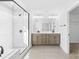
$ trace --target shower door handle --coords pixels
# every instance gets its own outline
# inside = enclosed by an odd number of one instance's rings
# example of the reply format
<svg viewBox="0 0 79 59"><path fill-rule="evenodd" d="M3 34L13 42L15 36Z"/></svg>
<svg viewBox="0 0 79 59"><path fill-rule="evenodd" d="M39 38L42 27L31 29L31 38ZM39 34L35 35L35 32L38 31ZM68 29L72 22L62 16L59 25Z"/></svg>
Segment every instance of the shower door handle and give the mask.
<svg viewBox="0 0 79 59"><path fill-rule="evenodd" d="M2 46L0 46L0 58L1 56L4 52L4 50Z"/></svg>

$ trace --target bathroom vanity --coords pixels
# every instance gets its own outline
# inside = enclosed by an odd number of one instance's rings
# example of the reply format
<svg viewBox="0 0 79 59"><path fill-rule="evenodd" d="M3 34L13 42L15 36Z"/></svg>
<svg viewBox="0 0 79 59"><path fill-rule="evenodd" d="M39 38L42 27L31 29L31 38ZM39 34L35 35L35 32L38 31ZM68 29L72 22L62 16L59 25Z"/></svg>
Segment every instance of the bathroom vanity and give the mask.
<svg viewBox="0 0 79 59"><path fill-rule="evenodd" d="M60 33L32 33L31 38L32 36L32 45L59 45L60 43Z"/></svg>
<svg viewBox="0 0 79 59"><path fill-rule="evenodd" d="M57 21L59 21L57 17L59 17L55 14L47 14L49 13L45 14L41 14L37 13L37 14L32 16L31 25L31 33L32 45L59 45L60 43L60 35L59 26L59 22Z"/></svg>

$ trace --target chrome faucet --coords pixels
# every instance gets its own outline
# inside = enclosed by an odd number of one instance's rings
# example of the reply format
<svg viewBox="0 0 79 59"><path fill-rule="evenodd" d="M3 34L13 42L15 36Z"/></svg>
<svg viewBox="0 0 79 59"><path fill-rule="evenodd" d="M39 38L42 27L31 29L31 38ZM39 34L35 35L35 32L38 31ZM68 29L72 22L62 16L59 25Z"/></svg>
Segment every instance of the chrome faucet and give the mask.
<svg viewBox="0 0 79 59"><path fill-rule="evenodd" d="M4 52L4 50L2 46L0 46L0 58L1 56Z"/></svg>

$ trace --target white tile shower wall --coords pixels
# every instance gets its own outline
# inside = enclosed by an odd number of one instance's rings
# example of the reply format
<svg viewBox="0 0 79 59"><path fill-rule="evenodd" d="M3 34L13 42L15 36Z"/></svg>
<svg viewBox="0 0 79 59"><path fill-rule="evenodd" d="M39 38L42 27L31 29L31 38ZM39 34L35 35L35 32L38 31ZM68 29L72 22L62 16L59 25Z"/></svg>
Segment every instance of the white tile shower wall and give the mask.
<svg viewBox="0 0 79 59"><path fill-rule="evenodd" d="M12 50L12 10L7 7L8 6L3 4L3 6L0 1L0 46L3 46L4 50L4 54L6 54L11 48Z"/></svg>
<svg viewBox="0 0 79 59"><path fill-rule="evenodd" d="M13 25L14 32L13 36L14 34L13 47L18 48L23 48L27 46L24 42L24 37L23 39L24 35L23 37L24 33L24 28L22 27L26 27L26 32L28 29L28 15L26 14L27 15L23 15L24 13L22 11L21 15L22 14L20 17L18 12L15 16L14 14L14 18L13 23L14 27ZM20 30L22 30L22 33L20 33ZM28 40L27 38L26 40ZM27 33L28 33L28 32L27 31Z"/></svg>

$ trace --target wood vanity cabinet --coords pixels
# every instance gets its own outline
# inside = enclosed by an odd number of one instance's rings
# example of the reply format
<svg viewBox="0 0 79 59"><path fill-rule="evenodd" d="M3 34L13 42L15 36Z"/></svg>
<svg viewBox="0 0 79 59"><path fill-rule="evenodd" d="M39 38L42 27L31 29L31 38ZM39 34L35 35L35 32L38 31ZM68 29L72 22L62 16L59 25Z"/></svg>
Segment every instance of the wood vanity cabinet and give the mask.
<svg viewBox="0 0 79 59"><path fill-rule="evenodd" d="M60 34L56 33L58 34L32 34L32 45L59 45L60 43Z"/></svg>
<svg viewBox="0 0 79 59"><path fill-rule="evenodd" d="M38 43L37 39L39 39L37 37L39 36L37 35L33 35L32 33L32 44L37 45Z"/></svg>
<svg viewBox="0 0 79 59"><path fill-rule="evenodd" d="M38 45L42 44L42 35L38 34L37 39L37 43Z"/></svg>
<svg viewBox="0 0 79 59"><path fill-rule="evenodd" d="M50 34L49 37L48 42L51 46L52 44L55 45L59 45L60 43L60 34Z"/></svg>

